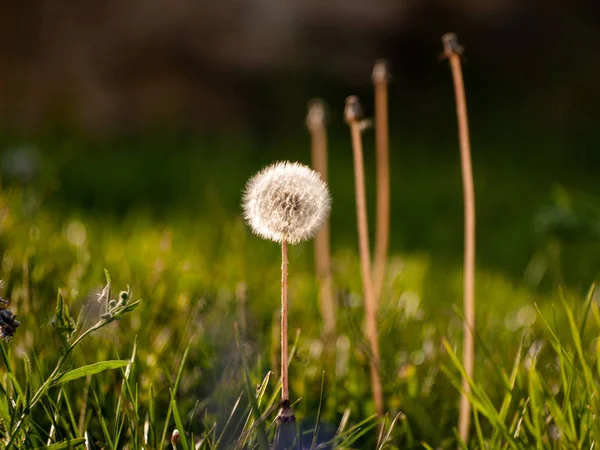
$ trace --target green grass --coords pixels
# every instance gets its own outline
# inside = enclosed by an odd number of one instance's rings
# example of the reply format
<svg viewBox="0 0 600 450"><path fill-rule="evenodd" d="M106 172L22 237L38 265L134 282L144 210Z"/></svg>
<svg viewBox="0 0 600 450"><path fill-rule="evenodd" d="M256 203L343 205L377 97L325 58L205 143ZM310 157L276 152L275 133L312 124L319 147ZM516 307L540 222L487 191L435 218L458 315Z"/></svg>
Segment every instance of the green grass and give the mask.
<svg viewBox="0 0 600 450"><path fill-rule="evenodd" d="M264 163L282 156L273 149L259 155L241 141L222 141L218 150L232 157L194 155L193 147L214 145L214 141L181 140L178 145L191 148L168 158L161 150L166 141L138 143L146 152L115 153L132 142L86 143L105 153L82 154L80 142L68 142L44 156L44 171L32 185L4 188L0 241L2 296L10 299L21 323L11 343L1 343L3 375L0 379L0 439L14 448L71 448L88 444L90 448L166 448L175 427L181 434L180 448L262 448L274 438L278 394L276 313L279 305L279 247L252 236L239 216L239 195L248 175ZM378 435L369 388L367 347L361 332L363 318L359 262L357 258L350 167L338 151L332 176L334 275L339 291L339 318L335 357L328 354L322 342L310 243L294 246L290 252L290 339L295 343L290 370L290 388L307 448L331 441L339 448L455 448L461 366L456 353L462 337L460 306L462 298L460 181L452 162L415 157L398 164L394 194L394 242L379 322L383 380L388 416L384 434ZM477 355L472 401L477 415L469 448L591 448L600 437L597 423L600 316L597 297L580 291L597 277L596 201L567 190L551 203L549 180L543 190L512 166L476 161L481 218L477 287ZM553 207L544 234L535 231L535 217L545 203ZM514 182L492 183L498 173L514 177ZM129 291L131 299L119 307L120 291ZM508 208L501 201L508 192L516 200ZM113 316L105 316L109 299L115 299ZM239 300L240 282L247 286L245 301ZM109 284L111 296L97 301ZM292 148L287 158L302 155Z"/></svg>

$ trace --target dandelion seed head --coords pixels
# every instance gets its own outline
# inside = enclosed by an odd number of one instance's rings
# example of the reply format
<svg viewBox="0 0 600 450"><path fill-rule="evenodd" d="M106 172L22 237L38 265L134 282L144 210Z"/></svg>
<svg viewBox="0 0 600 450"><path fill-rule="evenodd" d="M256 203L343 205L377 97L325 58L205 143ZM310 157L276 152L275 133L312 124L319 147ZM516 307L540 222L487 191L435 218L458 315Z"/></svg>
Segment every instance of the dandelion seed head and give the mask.
<svg viewBox="0 0 600 450"><path fill-rule="evenodd" d="M327 185L321 178L319 174L308 167L298 163L286 162L279 162L265 168L249 180L246 187L242 203L245 219L254 233L263 238L279 242L286 241L292 245L311 238L328 218L331 206L331 199Z"/></svg>

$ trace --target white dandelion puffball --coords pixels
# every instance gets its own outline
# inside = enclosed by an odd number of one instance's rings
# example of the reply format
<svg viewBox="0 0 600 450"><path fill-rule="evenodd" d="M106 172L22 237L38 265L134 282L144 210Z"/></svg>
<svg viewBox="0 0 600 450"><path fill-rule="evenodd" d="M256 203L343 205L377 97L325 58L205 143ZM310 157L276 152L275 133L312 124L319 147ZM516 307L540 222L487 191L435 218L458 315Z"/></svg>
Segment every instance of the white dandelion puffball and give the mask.
<svg viewBox="0 0 600 450"><path fill-rule="evenodd" d="M327 219L329 215L331 206L331 199L327 185L317 172L302 164L290 162L279 162L265 168L249 180L246 186L242 204L245 218L253 232L263 238L279 242L285 241L291 244L296 244L312 237Z"/></svg>

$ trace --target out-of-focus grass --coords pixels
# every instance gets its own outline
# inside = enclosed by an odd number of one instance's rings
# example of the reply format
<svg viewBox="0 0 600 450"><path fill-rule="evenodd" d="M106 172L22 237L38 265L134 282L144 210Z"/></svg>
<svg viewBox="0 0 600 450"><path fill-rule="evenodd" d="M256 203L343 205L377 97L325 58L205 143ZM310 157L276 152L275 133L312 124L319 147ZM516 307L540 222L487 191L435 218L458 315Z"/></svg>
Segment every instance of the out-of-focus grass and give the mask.
<svg viewBox="0 0 600 450"><path fill-rule="evenodd" d="M50 325L59 288L73 316L80 310L82 324L95 324L101 312L95 298L102 288L104 268L110 272L113 286L131 285L135 298L145 299L138 309L85 340L73 355L74 368L99 361L129 359L135 347L135 364L128 375L115 369L69 383L61 391L70 404L76 424L58 423L56 439L88 437L103 446L124 421L119 444L137 448L143 439L146 416L158 442L170 407L176 406L180 421L199 437L217 423L217 437L243 388L243 373L233 325L239 322L242 344L253 384L261 383L269 370L276 345L272 338L279 295L279 248L252 236L238 214L239 195L247 177L266 161L302 155L297 146L284 154L271 149L258 153L246 142L186 139L179 141L138 142L132 151L130 139L108 143L62 142L41 155L43 171L37 181L20 188L6 186L1 196L7 206L0 225L1 276L5 281L5 294L22 323L8 346L16 380L23 380L27 370L43 381L59 356L59 341ZM460 181L451 162L445 159L431 161L417 156L395 161L393 235L394 251L390 259L386 291L380 315L380 337L386 406L392 416L402 411L391 438L395 446L417 447L421 439L431 445L456 446L452 429L456 425L458 394L451 381L458 373L447 350L459 347L461 336L460 314L452 308L462 299ZM571 339L569 316L553 303L557 292L538 291L520 281L529 261L537 253L533 266L551 286L555 281L551 253L554 243L573 251L563 240L546 242L534 229L537 210L547 199L547 191L509 165L477 163L480 265L477 273L478 333L482 345L478 346L476 382L499 409L508 391L501 372L509 373L519 350L530 352L541 343L555 343L533 305L539 305L561 339ZM332 169L334 274L339 291L339 326L335 357L328 355L321 340L310 242L290 250L290 330L300 330L296 351L290 370L292 397L301 399L294 409L309 424L315 419L321 395L321 372L326 371L322 410L323 434L333 433L348 408L352 425L373 415L368 379L368 353L361 331L363 317L359 268L355 244L350 162L338 156ZM541 424L551 413L544 408L559 374L549 359L548 365L537 364L539 378L527 378L526 366L518 363L519 377L532 385L515 396L526 407L531 392L540 397L528 429L529 439L549 439ZM554 348L566 358L573 381L555 389L571 389L580 402L588 401L589 385L580 383L575 357L585 361L594 374L596 321L590 320L581 340L582 356L568 343ZM558 254L563 272L579 287L597 274L593 253L581 252L581 263ZM582 318L583 301L565 285L568 310ZM482 440L498 440L499 425L482 420ZM374 430L360 436L354 447L373 448L377 439ZM50 430L49 414L37 409L31 415L44 431ZM237 297L241 282L248 288L245 302ZM272 377L266 392L273 398L277 377ZM170 390L181 372L173 404ZM589 272L569 272L571 262ZM182 152L163 153L166 144ZM54 410L49 396L44 401L48 410ZM166 423L169 434L176 422Z"/></svg>
<svg viewBox="0 0 600 450"><path fill-rule="evenodd" d="M28 140L10 135L0 135L0 143L4 153L25 144L37 149L42 170L33 183L37 197L59 214L78 212L121 220L132 212L145 211L151 219L166 223L200 220L217 229L240 213L240 194L248 177L262 166L275 160L288 159L309 163L308 136L303 134L258 139L250 134L202 135L155 132L95 139L66 133L49 134ZM534 148L524 132L517 127L508 128L517 136L493 133L484 126L482 131L475 127L473 135L478 235L478 266L503 273L519 281L536 251L547 251L550 240L536 229L536 216L548 203L556 185L560 184L595 193L600 187L596 176L583 161L562 157L563 149L544 140L547 152ZM427 253L444 264L462 265L462 206L459 162L454 130L446 127L429 132L392 129L392 230L391 249L393 253ZM332 220L334 249L354 247L356 243L351 159L348 132L339 123L331 127L330 152L330 183L334 199ZM583 293L596 274L597 258L586 264L597 252L589 251L581 264L569 274L570 264L563 266L565 282L576 285ZM373 138L368 132L365 137L366 180L370 213L374 213L375 180ZM586 242L582 249L574 247L579 256L591 242ZM570 262L582 261L582 257L571 257ZM555 279L545 285L555 287Z"/></svg>

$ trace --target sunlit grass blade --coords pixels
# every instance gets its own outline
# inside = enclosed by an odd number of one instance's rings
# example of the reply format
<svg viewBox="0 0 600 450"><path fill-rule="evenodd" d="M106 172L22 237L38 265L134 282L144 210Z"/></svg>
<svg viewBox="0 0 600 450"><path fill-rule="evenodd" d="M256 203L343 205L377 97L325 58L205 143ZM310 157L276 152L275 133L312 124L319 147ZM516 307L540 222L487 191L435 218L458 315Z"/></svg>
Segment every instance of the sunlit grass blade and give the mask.
<svg viewBox="0 0 600 450"><path fill-rule="evenodd" d="M390 424L387 431L380 442L380 443L377 447L376 446L377 450L384 450L391 443L392 437L392 433L395 427L397 422L403 415L401 412L398 412ZM384 427L382 427L383 431Z"/></svg>
<svg viewBox="0 0 600 450"><path fill-rule="evenodd" d="M238 396L237 400L234 405L222 430L219 436L215 442L215 448L219 448L220 443L222 442L226 432L228 429L240 403L243 395L243 393Z"/></svg>
<svg viewBox="0 0 600 450"><path fill-rule="evenodd" d="M465 443L459 434L457 429L455 428L453 429L455 440L456 438L457 447L462 450L468 450L467 444Z"/></svg>
<svg viewBox="0 0 600 450"><path fill-rule="evenodd" d="M12 365L10 361L10 350L5 343L6 342L0 342L0 354L2 357L2 359L6 368L7 372L11 373L13 372Z"/></svg>
<svg viewBox="0 0 600 450"><path fill-rule="evenodd" d="M235 336L243 367L247 393L248 397L255 419L257 425L256 432L259 448L262 450L269 450L269 446L266 431L261 416L256 397L256 391L253 387L250 377L249 370L244 356L243 349L239 339L239 334L236 323L235 328Z"/></svg>
<svg viewBox="0 0 600 450"><path fill-rule="evenodd" d="M506 423L506 420L513 397L513 392L521 366L521 362L523 345L523 338L522 338L519 345L508 382L508 388L503 398L499 413L499 419L502 423ZM491 445L494 446L500 445L500 441L502 437L499 429L494 428L491 439ZM475 412L475 423L477 428L477 434L480 446L484 445L484 441L477 414Z"/></svg>
<svg viewBox="0 0 600 450"><path fill-rule="evenodd" d="M486 444L481 426L481 424L479 418L479 412L475 410L473 413L474 422L474 426L476 431L476 435L479 447L483 449L486 448Z"/></svg>
<svg viewBox="0 0 600 450"><path fill-rule="evenodd" d="M592 305L594 296L595 288L595 283L591 285L591 286L587 293L585 302L583 315L581 320L581 324L579 330L579 334L581 340L584 336L585 329Z"/></svg>
<svg viewBox="0 0 600 450"><path fill-rule="evenodd" d="M183 369L185 365L191 344L191 341L186 347L179 365L178 370L174 384L172 388L173 392L177 392L181 378L183 374ZM166 439L168 430L170 425L170 419L172 411L171 408L171 402L169 402L169 406L166 415L166 417L159 445L162 446Z"/></svg>
<svg viewBox="0 0 600 450"><path fill-rule="evenodd" d="M126 412L130 415L129 423L130 427L137 427L139 422L137 396L137 384L135 395L132 391L131 386L129 381L134 367L137 351L137 336L135 337L131 357L127 362L125 371L121 367L122 378L121 387L115 415L116 419L116 423L120 426L115 429L114 440L115 442L119 442L121 429L126 419L121 415L124 408L125 400L126 398L129 402L130 408L127 408ZM132 436L137 439L138 433L132 432Z"/></svg>
<svg viewBox="0 0 600 450"><path fill-rule="evenodd" d="M491 422L493 426L498 428L504 437L510 444L512 448L518 448L518 445L508 431L505 424L500 418L499 414L488 395L479 384L474 383L472 379L468 377L460 361L448 341L444 339L442 343L455 367L459 370L461 377L469 383L471 388L471 392L464 392L474 408L475 408ZM463 383L447 369L443 365L442 369L456 388L460 390Z"/></svg>
<svg viewBox="0 0 600 450"><path fill-rule="evenodd" d="M96 405L96 410L98 419L100 423L101 429L108 448L115 448L105 420L101 405L97 395L94 390L94 398Z"/></svg>
<svg viewBox="0 0 600 450"><path fill-rule="evenodd" d="M580 333L571 310L563 299L563 305L570 329L571 335L584 377L584 378L588 392L593 393L597 398L598 394L597 384L592 374L583 350Z"/></svg>
<svg viewBox="0 0 600 450"><path fill-rule="evenodd" d="M479 350L484 353L485 357L492 362L494 361L493 353L485 341L476 330L472 328L466 319L462 311L454 304L452 307L456 315L460 318L462 322L474 337L476 339L478 351ZM492 366L500 381L504 384L506 389L511 390L509 377L500 364L493 363Z"/></svg>
<svg viewBox="0 0 600 450"><path fill-rule="evenodd" d="M69 426L71 427L72 431L74 437L80 437L77 436L78 430L78 425L74 415L71 403L69 397L69 395L66 390L62 389L61 392L65 406L67 409L67 414L65 418L63 413L63 418L69 420Z"/></svg>
<svg viewBox="0 0 600 450"><path fill-rule="evenodd" d="M175 392L171 389L171 408L176 427L180 432L180 440L183 450L189 450L188 436L185 435L185 428L182 421L180 416L179 411L175 397Z"/></svg>
<svg viewBox="0 0 600 450"><path fill-rule="evenodd" d="M343 435L349 419L351 411L350 408L346 408L343 414L335 434L336 437Z"/></svg>
<svg viewBox="0 0 600 450"><path fill-rule="evenodd" d="M311 450L315 449L317 442L320 423L322 410L323 402L325 379L325 372L322 372L321 388L320 395L319 404L317 414L315 427L313 433L313 437L310 448Z"/></svg>
<svg viewBox="0 0 600 450"><path fill-rule="evenodd" d="M154 447L158 446L157 445L156 438L156 415L155 411L154 390L153 385L150 385L150 388L148 404L149 428L148 444Z"/></svg>
<svg viewBox="0 0 600 450"><path fill-rule="evenodd" d="M377 415L373 415L356 424L333 439L332 444L336 449L341 449L350 448L359 439L377 426Z"/></svg>

